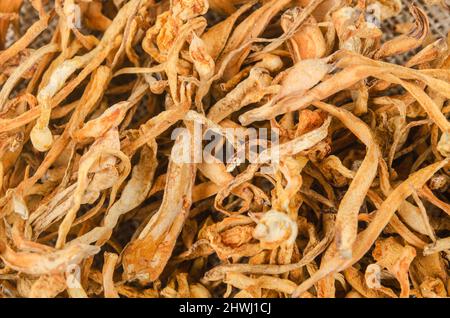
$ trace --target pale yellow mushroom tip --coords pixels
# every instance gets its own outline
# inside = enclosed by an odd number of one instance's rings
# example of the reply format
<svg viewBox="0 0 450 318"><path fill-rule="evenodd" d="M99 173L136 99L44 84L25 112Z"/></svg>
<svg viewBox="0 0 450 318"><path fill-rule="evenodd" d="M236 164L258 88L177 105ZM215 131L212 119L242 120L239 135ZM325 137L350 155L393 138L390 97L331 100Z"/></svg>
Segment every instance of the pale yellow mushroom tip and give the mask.
<svg viewBox="0 0 450 318"><path fill-rule="evenodd" d="M40 152L44 152L48 151L51 147L53 143L53 136L49 128L48 127L40 128L36 125L35 125L31 131L30 134L30 138L34 148Z"/></svg>

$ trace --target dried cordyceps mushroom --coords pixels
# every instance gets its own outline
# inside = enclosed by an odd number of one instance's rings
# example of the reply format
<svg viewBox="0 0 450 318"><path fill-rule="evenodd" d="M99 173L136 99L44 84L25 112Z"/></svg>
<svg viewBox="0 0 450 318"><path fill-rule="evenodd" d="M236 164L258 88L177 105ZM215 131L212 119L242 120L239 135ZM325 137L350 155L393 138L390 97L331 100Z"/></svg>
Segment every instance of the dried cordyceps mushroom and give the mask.
<svg viewBox="0 0 450 318"><path fill-rule="evenodd" d="M13 0L0 2L0 297L167 297L343 297L347 298L450 297L450 218L450 34L433 33L433 22L426 12L437 6L450 18L448 2L439 0L422 1L406 6L402 0L238 0L123 0L106 2L97 0ZM391 20L407 13L410 19L392 29ZM37 19L27 20L29 10L37 11ZM19 22L31 24L22 35Z"/></svg>

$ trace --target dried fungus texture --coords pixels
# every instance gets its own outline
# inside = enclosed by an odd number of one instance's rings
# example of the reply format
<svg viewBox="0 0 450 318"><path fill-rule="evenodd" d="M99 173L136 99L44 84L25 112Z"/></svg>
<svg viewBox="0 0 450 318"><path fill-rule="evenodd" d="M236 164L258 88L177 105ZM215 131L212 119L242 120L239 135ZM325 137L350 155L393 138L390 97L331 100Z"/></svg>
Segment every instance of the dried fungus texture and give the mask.
<svg viewBox="0 0 450 318"><path fill-rule="evenodd" d="M120 1L80 0L12 0L0 2L0 297L146 298L167 297L229 298L248 297L433 298L450 296L450 121L450 34L433 33L426 9L432 6L450 16L447 1L419 1L406 7L401 0L236 0L124 0ZM397 25L392 38L384 35L392 20L408 11L410 22ZM22 34L20 24L27 10L35 10L35 18Z"/></svg>

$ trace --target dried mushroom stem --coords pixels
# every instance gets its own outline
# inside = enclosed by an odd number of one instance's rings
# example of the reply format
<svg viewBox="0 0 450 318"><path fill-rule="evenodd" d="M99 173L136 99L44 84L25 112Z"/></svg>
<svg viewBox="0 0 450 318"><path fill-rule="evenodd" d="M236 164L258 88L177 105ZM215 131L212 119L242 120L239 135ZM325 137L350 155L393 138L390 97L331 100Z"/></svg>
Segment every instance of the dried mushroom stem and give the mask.
<svg viewBox="0 0 450 318"><path fill-rule="evenodd" d="M167 179L171 181L166 184L166 189L161 206L158 211L150 220L141 232L137 239L128 246L123 255L124 273L125 279L130 280L136 279L143 283L153 281L157 279L161 273L171 254L176 240L186 219L191 202L192 188L195 175L195 165L191 163L183 163L183 160L187 160L192 157L193 153L192 144L192 135L189 131L188 134L178 136L172 150L172 160L168 168ZM141 257L145 255L145 259Z"/></svg>

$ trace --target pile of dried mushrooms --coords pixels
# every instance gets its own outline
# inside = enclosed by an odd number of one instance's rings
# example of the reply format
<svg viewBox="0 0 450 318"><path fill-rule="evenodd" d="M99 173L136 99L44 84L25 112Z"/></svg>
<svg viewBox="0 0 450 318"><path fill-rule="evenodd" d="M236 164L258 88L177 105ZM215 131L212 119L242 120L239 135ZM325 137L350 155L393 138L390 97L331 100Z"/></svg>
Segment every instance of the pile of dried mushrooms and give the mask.
<svg viewBox="0 0 450 318"><path fill-rule="evenodd" d="M450 35L432 33L424 6L436 6L450 16L448 1L426 1L407 6L397 0L11 0L0 2L0 297L371 297L446 297L450 295L450 120ZM386 22L409 9L409 20L395 25L395 37L385 37ZM28 9L38 16L24 32L17 31ZM208 135L216 134L214 148L206 151ZM251 161L250 149L267 146ZM225 158L218 155L228 148L236 155ZM256 130L257 138L248 138Z"/></svg>

